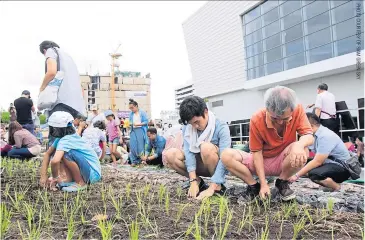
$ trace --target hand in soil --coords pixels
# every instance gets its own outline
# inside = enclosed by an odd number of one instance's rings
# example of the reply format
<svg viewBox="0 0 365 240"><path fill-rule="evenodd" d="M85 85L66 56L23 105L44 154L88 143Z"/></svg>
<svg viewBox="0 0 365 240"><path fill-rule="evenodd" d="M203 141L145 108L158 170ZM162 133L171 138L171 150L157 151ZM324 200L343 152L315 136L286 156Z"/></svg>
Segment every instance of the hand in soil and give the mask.
<svg viewBox="0 0 365 240"><path fill-rule="evenodd" d="M48 178L46 177L41 177L39 184L41 187L46 188L47 188L48 184Z"/></svg>
<svg viewBox="0 0 365 240"><path fill-rule="evenodd" d="M195 181L191 183L188 193L188 198L194 198L194 200L199 192L199 186L197 182Z"/></svg>
<svg viewBox="0 0 365 240"><path fill-rule="evenodd" d="M292 183L298 180L299 178L294 175L287 180Z"/></svg>
<svg viewBox="0 0 365 240"><path fill-rule="evenodd" d="M213 190L210 186L207 190L205 190L199 194L199 196L195 199L200 200L202 200L209 197L213 196L214 192L214 188Z"/></svg>
<svg viewBox="0 0 365 240"><path fill-rule="evenodd" d="M259 194L262 199L267 199L265 198L271 194L271 193L269 185L265 184L262 184L260 190Z"/></svg>

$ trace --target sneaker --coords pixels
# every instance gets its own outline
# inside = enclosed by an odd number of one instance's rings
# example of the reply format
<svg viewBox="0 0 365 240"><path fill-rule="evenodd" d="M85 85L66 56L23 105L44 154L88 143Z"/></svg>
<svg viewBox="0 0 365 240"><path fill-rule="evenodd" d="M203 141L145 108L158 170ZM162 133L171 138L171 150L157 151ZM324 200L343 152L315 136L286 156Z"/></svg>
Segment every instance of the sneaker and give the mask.
<svg viewBox="0 0 365 240"><path fill-rule="evenodd" d="M204 181L201 177L200 179L199 188L199 193L209 188L209 187Z"/></svg>
<svg viewBox="0 0 365 240"><path fill-rule="evenodd" d="M289 181L280 179L278 178L275 183L276 188L277 187L283 201L288 201L294 199L296 196L293 190L291 190L289 184L290 184Z"/></svg>
<svg viewBox="0 0 365 240"><path fill-rule="evenodd" d="M252 185L248 185L246 190L243 196L242 196L246 202L250 202L254 200L255 198L259 196L260 188L260 183L257 182L256 184Z"/></svg>

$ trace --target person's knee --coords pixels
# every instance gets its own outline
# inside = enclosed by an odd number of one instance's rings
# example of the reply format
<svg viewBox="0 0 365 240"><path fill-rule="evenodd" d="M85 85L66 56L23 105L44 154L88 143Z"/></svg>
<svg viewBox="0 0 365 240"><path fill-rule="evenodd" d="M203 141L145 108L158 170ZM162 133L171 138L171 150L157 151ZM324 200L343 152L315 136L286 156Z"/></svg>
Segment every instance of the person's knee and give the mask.
<svg viewBox="0 0 365 240"><path fill-rule="evenodd" d="M225 166L229 166L232 161L233 160L234 160L235 151L233 149L227 148L229 149L225 149L222 153L221 156L221 160L224 165Z"/></svg>
<svg viewBox="0 0 365 240"><path fill-rule="evenodd" d="M203 160L206 159L211 158L213 156L218 156L217 147L211 143L202 143L200 146L200 150Z"/></svg>
<svg viewBox="0 0 365 240"><path fill-rule="evenodd" d="M170 165L172 165L177 159L177 152L178 150L173 148L171 149L170 149L165 152L166 162Z"/></svg>

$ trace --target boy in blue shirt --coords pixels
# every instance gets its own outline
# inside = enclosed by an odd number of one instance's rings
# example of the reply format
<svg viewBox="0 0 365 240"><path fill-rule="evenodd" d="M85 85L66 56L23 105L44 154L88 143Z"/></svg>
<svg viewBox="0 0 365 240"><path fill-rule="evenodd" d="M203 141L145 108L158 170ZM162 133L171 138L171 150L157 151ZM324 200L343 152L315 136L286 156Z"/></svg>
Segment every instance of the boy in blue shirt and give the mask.
<svg viewBox="0 0 365 240"><path fill-rule="evenodd" d="M52 137L56 138L52 145L48 150L44 156L40 173L41 173L40 185L45 186L49 185L51 189L55 189L56 185L64 191L71 192L82 190L86 188L88 183L89 184L95 183L101 179L101 166L98 157L93 149L75 132L75 128L73 126L73 117L69 113L61 111L53 113L50 117L48 123L50 127L50 131L49 133ZM47 180L47 171L49 164L51 162L52 177ZM53 158L50 161L52 154Z"/></svg>
<svg viewBox="0 0 365 240"><path fill-rule="evenodd" d="M147 135L149 140L148 143L147 150L145 156L141 157L142 162L144 162L149 165L158 165L163 168L162 157L162 153L165 148L166 141L163 137L158 135L157 133L157 129L153 127L152 127L147 130ZM150 156L149 156L153 148L154 150L154 155Z"/></svg>

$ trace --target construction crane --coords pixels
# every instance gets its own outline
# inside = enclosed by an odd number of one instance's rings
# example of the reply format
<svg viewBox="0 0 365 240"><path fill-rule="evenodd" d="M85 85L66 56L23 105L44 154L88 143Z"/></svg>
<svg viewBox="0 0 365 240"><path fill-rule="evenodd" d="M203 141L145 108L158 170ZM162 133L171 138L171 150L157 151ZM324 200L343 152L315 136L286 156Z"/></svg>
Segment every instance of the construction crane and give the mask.
<svg viewBox="0 0 365 240"><path fill-rule="evenodd" d="M111 89L110 87L111 93L111 109L114 113L115 109L115 105L116 107L115 100L115 79L114 81L115 75L115 60L116 60L123 55L122 54L117 52L121 45L120 43L113 53L110 53L112 63L111 64Z"/></svg>

